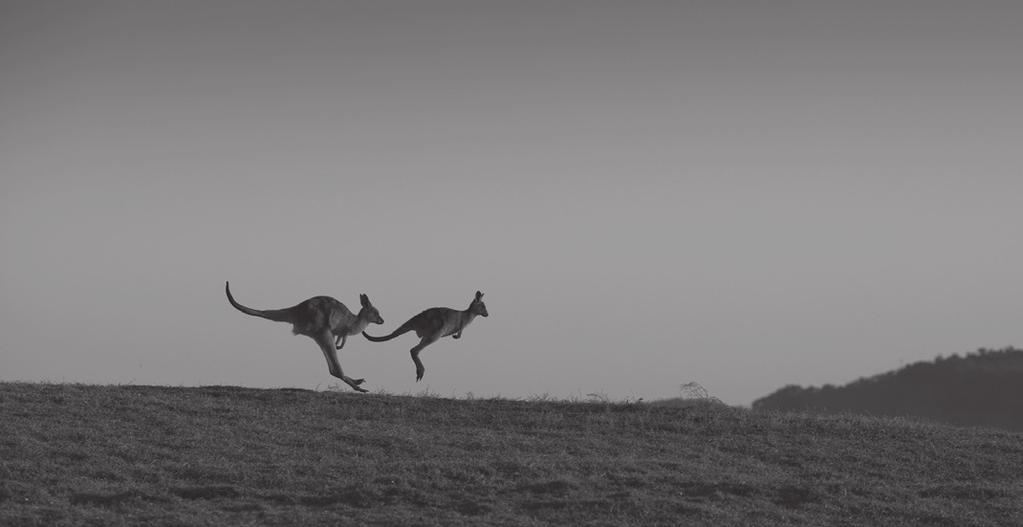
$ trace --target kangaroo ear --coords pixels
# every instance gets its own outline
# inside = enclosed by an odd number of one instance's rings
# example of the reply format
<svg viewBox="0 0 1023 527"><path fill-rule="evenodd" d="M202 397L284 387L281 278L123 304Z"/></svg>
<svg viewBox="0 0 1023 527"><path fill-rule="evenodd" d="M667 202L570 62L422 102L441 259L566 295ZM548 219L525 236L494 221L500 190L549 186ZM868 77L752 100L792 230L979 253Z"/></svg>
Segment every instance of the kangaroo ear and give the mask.
<svg viewBox="0 0 1023 527"><path fill-rule="evenodd" d="M482 298L483 297L483 293L478 290L477 291L475 297L478 300Z"/></svg>
<svg viewBox="0 0 1023 527"><path fill-rule="evenodd" d="M362 306L367 307L370 305L370 302L367 295L365 294L360 294L360 301Z"/></svg>

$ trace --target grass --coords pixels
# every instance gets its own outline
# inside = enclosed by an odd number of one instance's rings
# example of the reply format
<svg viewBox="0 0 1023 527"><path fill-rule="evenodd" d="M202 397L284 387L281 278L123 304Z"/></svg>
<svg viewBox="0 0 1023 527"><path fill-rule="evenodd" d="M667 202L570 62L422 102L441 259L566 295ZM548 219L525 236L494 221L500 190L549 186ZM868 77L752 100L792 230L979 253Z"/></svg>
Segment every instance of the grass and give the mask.
<svg viewBox="0 0 1023 527"><path fill-rule="evenodd" d="M713 403L671 404L444 398L221 387L188 388L0 383L0 525L651 525L1023 525L1023 435L993 430L957 428L904 420L752 412Z"/></svg>

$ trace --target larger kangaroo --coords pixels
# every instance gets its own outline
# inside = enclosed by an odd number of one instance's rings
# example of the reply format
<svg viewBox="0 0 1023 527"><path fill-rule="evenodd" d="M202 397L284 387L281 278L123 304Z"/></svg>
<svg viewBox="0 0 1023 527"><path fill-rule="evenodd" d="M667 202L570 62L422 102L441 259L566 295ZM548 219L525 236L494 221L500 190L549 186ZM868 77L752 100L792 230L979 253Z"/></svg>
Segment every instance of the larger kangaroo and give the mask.
<svg viewBox="0 0 1023 527"><path fill-rule="evenodd" d="M466 310L462 311L448 308L438 307L426 309L403 324L389 335L381 337L375 337L363 332L364 336L371 341L376 342L388 341L409 331L415 331L421 341L409 351L416 367L416 381L420 381L424 375L425 369L422 362L419 358L419 354L424 348L440 339L449 335L456 339L460 338L464 328L471 323L477 315L484 317L488 316L487 308L482 300L483 292L477 291L474 299Z"/></svg>
<svg viewBox="0 0 1023 527"><path fill-rule="evenodd" d="M371 323L381 324L384 322L378 311L370 302L367 295L361 293L360 298L362 308L356 316L343 303L329 296L318 296L310 298L292 307L272 310L254 310L235 301L229 288L229 283L225 283L225 291L228 299L232 306L246 314L280 322L285 322L293 324L292 334L309 336L319 345L327 362L330 374L342 380L355 390L361 392L368 392L361 385L365 379L352 379L344 374L335 351L342 349L348 336L360 333Z"/></svg>

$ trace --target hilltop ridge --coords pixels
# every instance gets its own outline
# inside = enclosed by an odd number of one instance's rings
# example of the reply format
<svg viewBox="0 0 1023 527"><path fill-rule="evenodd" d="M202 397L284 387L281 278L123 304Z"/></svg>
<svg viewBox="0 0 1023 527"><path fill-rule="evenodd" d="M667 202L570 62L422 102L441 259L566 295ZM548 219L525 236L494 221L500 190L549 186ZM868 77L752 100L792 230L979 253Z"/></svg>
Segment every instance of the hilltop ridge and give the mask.
<svg viewBox="0 0 1023 527"><path fill-rule="evenodd" d="M1011 432L954 428L899 419L758 412L697 401L683 408L637 403L445 398L222 387L187 388L0 383L0 409L5 429L0 441L0 524L7 525L252 525L395 525L897 525L1023 525L1023 438Z"/></svg>

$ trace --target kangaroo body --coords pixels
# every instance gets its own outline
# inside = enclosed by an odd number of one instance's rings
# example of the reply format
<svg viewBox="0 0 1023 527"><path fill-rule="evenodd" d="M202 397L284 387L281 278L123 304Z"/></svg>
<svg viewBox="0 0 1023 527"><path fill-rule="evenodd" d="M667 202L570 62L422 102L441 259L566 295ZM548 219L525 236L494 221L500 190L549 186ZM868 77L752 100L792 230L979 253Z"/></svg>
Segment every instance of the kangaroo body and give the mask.
<svg viewBox="0 0 1023 527"><path fill-rule="evenodd" d="M476 316L488 317L488 313L485 305L482 300L483 293L477 291L474 299L467 310L462 310L440 307L429 308L414 316L388 335L380 337L371 336L363 331L363 335L369 340L375 342L381 342L390 340L413 330L422 341L410 350L411 357L416 367L416 378L417 382L421 380L425 372L425 368L418 354L426 347L443 337L450 336L456 339L460 338L465 327L471 323Z"/></svg>
<svg viewBox="0 0 1023 527"><path fill-rule="evenodd" d="M258 310L247 307L237 302L231 293L229 283L225 283L225 291L228 299L232 306L246 314L274 321L292 324L292 334L309 336L318 344L325 357L331 375L341 379L356 391L367 392L360 386L365 379L353 379L344 374L335 351L343 349L348 336L355 335L361 332L371 323L382 324L383 320L378 311L370 302L365 294L360 295L361 309L358 314L352 313L344 304L332 297L326 296L315 296L291 307L282 309Z"/></svg>

